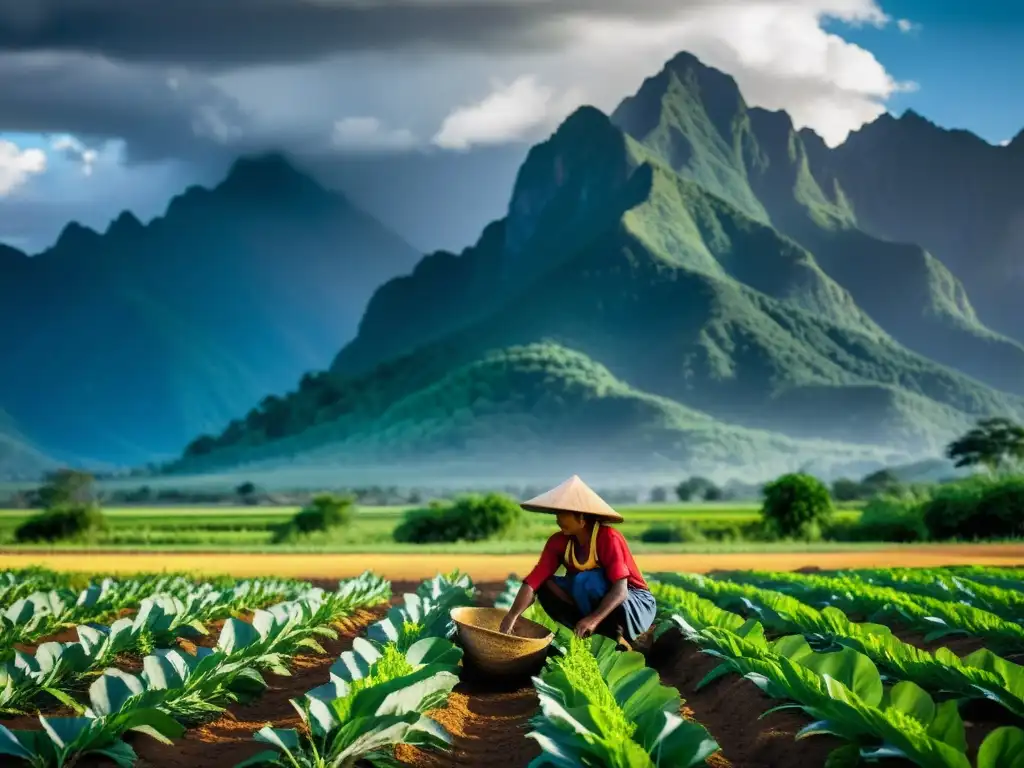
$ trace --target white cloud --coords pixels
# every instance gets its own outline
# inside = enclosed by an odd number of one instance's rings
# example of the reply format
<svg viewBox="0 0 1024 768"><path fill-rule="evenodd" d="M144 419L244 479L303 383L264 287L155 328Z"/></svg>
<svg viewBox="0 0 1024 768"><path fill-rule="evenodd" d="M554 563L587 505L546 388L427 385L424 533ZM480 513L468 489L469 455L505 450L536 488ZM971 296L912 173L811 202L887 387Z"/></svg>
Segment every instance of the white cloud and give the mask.
<svg viewBox="0 0 1024 768"><path fill-rule="evenodd" d="M0 139L0 196L6 196L26 182L31 176L43 173L47 166L47 157L43 150L35 148L22 149L13 142Z"/></svg>
<svg viewBox="0 0 1024 768"><path fill-rule="evenodd" d="M680 49L694 53L705 63L734 76L748 104L789 112L798 127L811 127L831 145L841 143L849 133L885 112L884 102L895 93L917 87L912 83L898 82L870 52L823 28L825 20L835 17L849 24L885 25L889 20L873 0L810 0L800 3L766 0L751 3L730 3L715 7L687 8L660 23L594 19L578 24L574 75L587 85L586 95L602 108L612 108L622 96L635 91L640 81L656 71Z"/></svg>
<svg viewBox="0 0 1024 768"><path fill-rule="evenodd" d="M1012 140L1010 139L1006 139L999 142L998 143L999 146L1009 146Z"/></svg>
<svg viewBox="0 0 1024 768"><path fill-rule="evenodd" d="M906 33L920 31L921 25L908 19L898 19L897 24L898 28L901 32Z"/></svg>
<svg viewBox="0 0 1024 768"><path fill-rule="evenodd" d="M444 120L433 141L436 145L448 149L464 150L476 145L505 143L524 138L536 129L549 126L567 115L580 99L579 93L569 91L558 97L553 88L543 85L532 75L523 75L508 84L493 81L491 93L478 102L456 108Z"/></svg>
<svg viewBox="0 0 1024 768"><path fill-rule="evenodd" d="M387 127L378 118L361 116L362 117L347 117L335 122L332 135L332 144L340 149L353 151L398 150L410 148L416 144L416 137L407 129L395 129Z"/></svg>
<svg viewBox="0 0 1024 768"><path fill-rule="evenodd" d="M92 175L98 155L97 150L87 147L74 137L69 135L64 135L56 138L51 145L53 150L62 154L68 159L81 165L83 175L88 176Z"/></svg>

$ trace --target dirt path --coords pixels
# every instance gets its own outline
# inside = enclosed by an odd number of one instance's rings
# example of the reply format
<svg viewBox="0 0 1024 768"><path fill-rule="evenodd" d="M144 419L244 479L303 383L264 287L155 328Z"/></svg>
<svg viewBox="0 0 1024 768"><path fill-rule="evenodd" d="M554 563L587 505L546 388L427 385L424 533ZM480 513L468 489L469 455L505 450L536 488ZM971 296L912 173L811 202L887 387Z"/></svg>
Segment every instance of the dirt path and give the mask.
<svg viewBox="0 0 1024 768"><path fill-rule="evenodd" d="M452 749L446 753L428 753L403 745L396 749L396 756L402 765L418 768L459 768L471 766L506 766L510 768L523 768L541 752L536 742L526 738L530 719L537 710L538 702L532 686L516 686L513 690L489 689L486 683L467 681L459 684L449 697L447 708L429 713L431 717L442 725L452 736Z"/></svg>
<svg viewBox="0 0 1024 768"><path fill-rule="evenodd" d="M200 574L229 574L237 577L270 576L315 579L335 579L355 577L368 568L388 578L418 581L457 567L479 581L502 581L511 573L523 575L533 567L539 555L380 554L160 553L104 552L75 553L28 552L8 552L0 553L0 569L38 565L61 571L100 571L117 573L183 571ZM746 569L791 570L811 566L827 569L896 566L936 566L966 564L1002 566L1024 565L1024 545L986 544L982 545L942 545L834 552L683 554L640 554L635 559L645 572L670 571L705 572L718 569Z"/></svg>
<svg viewBox="0 0 1024 768"><path fill-rule="evenodd" d="M538 699L529 679L507 682L495 681L466 668L464 664L460 682L449 697L447 707L428 713L452 735L452 749L446 753L428 753L403 745L396 749L396 756L402 765L417 768L461 768L471 766L505 766L509 768L524 768L541 751L536 741L526 738L530 719L538 709ZM504 586L502 582L476 583L478 591L476 605L491 607Z"/></svg>

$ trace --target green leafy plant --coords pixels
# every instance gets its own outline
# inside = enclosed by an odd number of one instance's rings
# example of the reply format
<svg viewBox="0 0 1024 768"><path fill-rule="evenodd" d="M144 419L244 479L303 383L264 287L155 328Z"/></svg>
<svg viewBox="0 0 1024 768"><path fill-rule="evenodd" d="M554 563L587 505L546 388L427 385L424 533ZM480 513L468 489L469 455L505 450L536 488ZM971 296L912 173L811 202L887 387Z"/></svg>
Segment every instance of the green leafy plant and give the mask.
<svg viewBox="0 0 1024 768"><path fill-rule="evenodd" d="M997 702L1013 715L1024 718L1024 668L981 649L961 659L948 649L940 648L933 653L901 641L884 625L852 622L836 607L827 607L820 611L784 594L750 585L693 574L659 574L651 589L660 601L672 606L686 589L726 610L737 610L752 615L765 626L782 633L800 632L817 651L826 651L849 647L864 655L894 679L911 681L934 693L953 694L960 700L981 699Z"/></svg>
<svg viewBox="0 0 1024 768"><path fill-rule="evenodd" d="M89 689L89 706L82 717L50 718L40 716L41 730L10 730L0 724L0 754L19 758L34 768L57 768L75 763L80 757L92 754L110 759L118 765L127 768L135 764L137 757L131 746L120 738L128 731L138 731L167 744L184 732L183 726L157 707L164 695L159 691L148 690L140 679L127 673L115 670L96 679Z"/></svg>
<svg viewBox="0 0 1024 768"><path fill-rule="evenodd" d="M566 768L582 765L598 765L610 768L640 768L644 766L670 766L682 768L701 764L720 747L702 726L679 716L681 701L677 690L660 684L657 673L646 665L643 656L635 652L619 653L612 640L597 635L584 640L570 636L563 656L551 659L539 677L534 679L541 709L528 736L537 741L543 751L530 765Z"/></svg>
<svg viewBox="0 0 1024 768"><path fill-rule="evenodd" d="M443 749L450 742L447 732L423 713L442 705L458 680L458 666L463 652L446 638L452 629L450 617L445 622L429 619L404 626L416 627L394 639L385 631L381 642L357 638L351 651L345 652L331 668L329 682L308 692L302 700L291 702L305 724L304 730L263 728L254 738L275 747L241 763L238 767L263 765L309 768L347 768L357 765L394 765L392 747L401 743L427 748ZM406 594L404 606L397 606L400 616L420 615L424 606L444 607L461 603L472 587L467 578L455 575L424 582L415 594ZM381 623L394 627L395 617Z"/></svg>
<svg viewBox="0 0 1024 768"><path fill-rule="evenodd" d="M885 757L905 758L924 768L971 768L967 758L965 730L954 699L938 704L918 685L904 680L888 689L871 660L851 648L817 654L802 635L785 636L772 642L766 639L762 626L756 620L746 620L682 589L668 597L672 605L661 608L669 623L679 627L683 635L723 662L698 683L699 689L732 672L744 676L770 696L794 702L775 709L796 708L803 710L813 721L796 735L798 739L822 733L836 735L849 743L831 753L829 764L852 765ZM1001 756L1019 729L996 738L986 750L993 758ZM999 764L986 760L978 765L993 768Z"/></svg>

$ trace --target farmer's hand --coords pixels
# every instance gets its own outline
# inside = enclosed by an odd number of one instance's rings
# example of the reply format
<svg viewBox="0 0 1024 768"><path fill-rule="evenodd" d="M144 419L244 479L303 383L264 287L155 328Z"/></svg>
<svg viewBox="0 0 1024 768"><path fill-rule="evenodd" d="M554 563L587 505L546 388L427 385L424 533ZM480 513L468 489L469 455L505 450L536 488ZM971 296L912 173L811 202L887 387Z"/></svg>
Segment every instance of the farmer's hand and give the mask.
<svg viewBox="0 0 1024 768"><path fill-rule="evenodd" d="M576 636L582 639L588 637L593 634L600 622L600 620L593 616L587 616L582 619L576 624L574 632Z"/></svg>
<svg viewBox="0 0 1024 768"><path fill-rule="evenodd" d="M504 634L511 634L517 620L518 616L514 615L510 610L502 620L499 626L499 631Z"/></svg>

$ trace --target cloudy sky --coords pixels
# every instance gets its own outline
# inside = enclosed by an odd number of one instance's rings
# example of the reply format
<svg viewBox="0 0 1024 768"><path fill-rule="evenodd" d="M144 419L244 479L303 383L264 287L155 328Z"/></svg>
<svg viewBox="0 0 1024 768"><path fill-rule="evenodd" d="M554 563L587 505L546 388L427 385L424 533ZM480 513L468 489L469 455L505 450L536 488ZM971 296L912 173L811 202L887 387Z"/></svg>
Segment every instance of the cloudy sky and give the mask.
<svg viewBox="0 0 1024 768"><path fill-rule="evenodd" d="M284 148L350 190L356 200L387 221L421 249L464 246L484 219L499 212L517 163L530 142L545 137L574 107L587 102L609 111L681 49L735 76L749 103L789 111L798 125L814 128L832 145L886 110L899 114L909 106L943 126L968 128L995 145L1024 128L1024 11L1002 0L459 0L0 0L0 240L35 253L48 245L72 217L99 228L126 207L148 220L188 183L213 183L239 153ZM395 203L396 178L405 197Z"/></svg>

